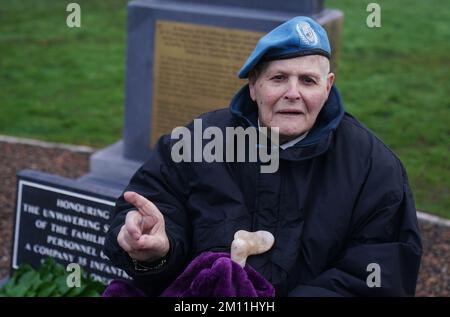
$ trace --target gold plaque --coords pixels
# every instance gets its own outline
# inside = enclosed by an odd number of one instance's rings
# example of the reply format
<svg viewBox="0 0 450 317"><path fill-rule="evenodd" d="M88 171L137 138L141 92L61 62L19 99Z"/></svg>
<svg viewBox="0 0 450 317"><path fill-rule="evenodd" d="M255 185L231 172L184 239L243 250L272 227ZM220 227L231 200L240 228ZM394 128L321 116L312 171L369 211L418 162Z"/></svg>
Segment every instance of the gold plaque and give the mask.
<svg viewBox="0 0 450 317"><path fill-rule="evenodd" d="M202 113L221 108L228 107L231 99L238 89L245 84L246 80L237 79L237 74L263 33L233 29L167 21L156 21L154 63L153 91L151 133L151 146L153 146L161 135L171 133L172 129L178 126L184 126Z"/></svg>

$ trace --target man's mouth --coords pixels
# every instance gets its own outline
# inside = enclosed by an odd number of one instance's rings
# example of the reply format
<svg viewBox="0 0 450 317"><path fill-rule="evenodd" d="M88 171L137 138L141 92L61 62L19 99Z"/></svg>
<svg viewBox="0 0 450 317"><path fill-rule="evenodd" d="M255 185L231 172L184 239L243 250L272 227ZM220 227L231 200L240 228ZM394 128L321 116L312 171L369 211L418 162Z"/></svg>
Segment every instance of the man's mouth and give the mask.
<svg viewBox="0 0 450 317"><path fill-rule="evenodd" d="M277 111L277 114L292 116L300 115L304 114L303 111L296 109L285 109Z"/></svg>

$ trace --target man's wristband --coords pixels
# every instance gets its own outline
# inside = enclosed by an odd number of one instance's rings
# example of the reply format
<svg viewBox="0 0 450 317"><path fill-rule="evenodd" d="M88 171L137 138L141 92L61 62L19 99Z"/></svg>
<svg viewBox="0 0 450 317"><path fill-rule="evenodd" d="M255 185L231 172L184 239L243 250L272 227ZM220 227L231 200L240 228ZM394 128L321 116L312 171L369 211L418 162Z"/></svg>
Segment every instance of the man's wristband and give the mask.
<svg viewBox="0 0 450 317"><path fill-rule="evenodd" d="M144 272L159 270L161 268L167 263L167 256L165 256L160 259L156 261L150 263L146 262L142 262L135 259L132 259L134 266L135 271Z"/></svg>

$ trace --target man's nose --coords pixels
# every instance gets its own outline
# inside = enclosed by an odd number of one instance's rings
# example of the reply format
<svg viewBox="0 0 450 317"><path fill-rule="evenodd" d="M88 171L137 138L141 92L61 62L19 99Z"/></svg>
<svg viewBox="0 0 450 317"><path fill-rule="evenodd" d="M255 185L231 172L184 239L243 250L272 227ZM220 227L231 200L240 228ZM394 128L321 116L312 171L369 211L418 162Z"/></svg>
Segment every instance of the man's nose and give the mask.
<svg viewBox="0 0 450 317"><path fill-rule="evenodd" d="M284 99L291 100L299 100L301 99L300 88L298 84L297 80L289 80L287 84L287 90L284 96Z"/></svg>

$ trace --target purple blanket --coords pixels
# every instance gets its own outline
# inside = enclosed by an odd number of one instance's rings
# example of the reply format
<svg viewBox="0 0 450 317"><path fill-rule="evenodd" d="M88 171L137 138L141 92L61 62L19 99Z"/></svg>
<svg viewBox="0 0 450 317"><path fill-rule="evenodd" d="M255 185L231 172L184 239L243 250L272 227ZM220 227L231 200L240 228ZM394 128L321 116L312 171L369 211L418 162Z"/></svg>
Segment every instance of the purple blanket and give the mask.
<svg viewBox="0 0 450 317"><path fill-rule="evenodd" d="M231 260L229 253L204 252L194 259L185 270L161 295L163 297L271 297L275 296L275 291L272 285L256 271L248 265L243 268ZM102 296L107 297L146 296L143 292L137 289L128 282L124 281L115 280L108 286Z"/></svg>

